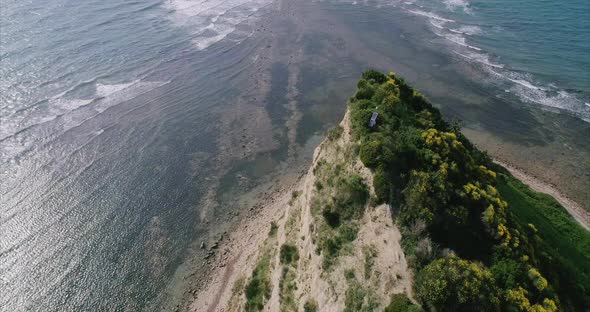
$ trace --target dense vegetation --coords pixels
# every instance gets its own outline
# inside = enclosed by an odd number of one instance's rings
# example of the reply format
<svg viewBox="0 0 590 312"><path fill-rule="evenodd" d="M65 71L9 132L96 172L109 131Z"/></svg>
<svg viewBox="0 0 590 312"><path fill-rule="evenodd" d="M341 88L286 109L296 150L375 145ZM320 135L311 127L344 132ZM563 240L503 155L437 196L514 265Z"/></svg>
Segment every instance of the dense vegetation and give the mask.
<svg viewBox="0 0 590 312"><path fill-rule="evenodd" d="M402 245L416 273L415 295L425 309L440 311L555 311L559 310L580 311L589 308L590 268L590 237L552 198L535 193L514 179L502 168L494 164L486 154L478 150L462 135L457 126L446 123L436 108L393 73L387 75L374 71L366 71L358 84L358 90L350 102L351 119L354 138L359 144L359 155L364 164L373 170L375 191L379 202L387 202L397 209L397 220L403 235ZM379 112L376 127L369 127L369 120L373 112Z"/></svg>

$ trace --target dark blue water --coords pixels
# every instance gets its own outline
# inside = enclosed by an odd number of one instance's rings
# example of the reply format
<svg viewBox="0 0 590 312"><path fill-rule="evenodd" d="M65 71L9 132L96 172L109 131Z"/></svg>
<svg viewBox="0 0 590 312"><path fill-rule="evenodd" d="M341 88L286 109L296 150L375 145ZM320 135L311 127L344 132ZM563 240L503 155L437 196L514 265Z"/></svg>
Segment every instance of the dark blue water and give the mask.
<svg viewBox="0 0 590 312"><path fill-rule="evenodd" d="M0 290L0 311L112 311L159 310L170 302L175 282L188 259L195 257L190 250L227 218L225 212L241 208L223 204L223 198L232 203L243 185L257 186L256 175L270 175L289 166L292 155L310 152L322 131L341 118L345 101L361 71L369 67L400 71L443 106L444 111L454 113L508 141L544 146L555 136L531 113L511 107L519 105L551 109L559 116L589 120L588 2L577 0L566 3L493 1L463 2L335 2L287 1L278 14L270 0L191 1L185 0L130 1L104 0L0 1ZM477 104L454 101L464 93L453 91L474 87L473 77L481 77L489 88L473 91ZM220 204L205 212L202 202L211 191ZM294 11L287 3L304 8L296 12L304 23L284 22ZM294 114L291 101L301 117L294 132L286 126ZM523 102L486 101L490 98L499 98L508 93ZM477 75L458 74L463 63L477 69ZM568 142L587 142L564 130Z"/></svg>

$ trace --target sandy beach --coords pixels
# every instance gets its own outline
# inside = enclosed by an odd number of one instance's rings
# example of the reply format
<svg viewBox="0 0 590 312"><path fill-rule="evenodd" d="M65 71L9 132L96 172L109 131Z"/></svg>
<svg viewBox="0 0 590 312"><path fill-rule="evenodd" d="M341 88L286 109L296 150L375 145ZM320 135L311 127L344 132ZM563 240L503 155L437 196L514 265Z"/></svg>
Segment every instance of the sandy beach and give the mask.
<svg viewBox="0 0 590 312"><path fill-rule="evenodd" d="M568 197L555 187L529 174L513 165L502 162L498 160L494 160L494 162L504 167L515 177L536 191L550 195L560 203L581 226L590 231L590 213L579 204Z"/></svg>

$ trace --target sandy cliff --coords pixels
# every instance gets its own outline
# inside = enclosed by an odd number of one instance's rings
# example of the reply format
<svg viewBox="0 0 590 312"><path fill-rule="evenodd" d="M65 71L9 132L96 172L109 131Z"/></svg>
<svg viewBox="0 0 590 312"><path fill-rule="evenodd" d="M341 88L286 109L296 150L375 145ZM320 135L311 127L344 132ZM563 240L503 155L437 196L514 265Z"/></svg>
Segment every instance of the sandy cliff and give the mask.
<svg viewBox="0 0 590 312"><path fill-rule="evenodd" d="M190 307L190 311L244 311L247 304L246 291L255 275L266 277L268 293L262 297L263 311L302 311L307 303L309 308L317 305L318 311L343 311L347 298L357 297L356 303L381 307L387 304L392 294L405 293L411 298L411 284L412 276L400 245L400 233L394 222L388 205L373 206L368 202L361 217L355 221L358 231L354 240L345 244L330 266L326 265L324 253L318 244L323 239L322 225L323 219L313 208L321 196L330 196L329 187L320 192L318 185L326 178L318 168L321 163L338 167L342 174L359 176L373 194L371 172L362 164L356 155L351 139L348 113L340 124L342 131L337 137L328 138L315 149L313 165L293 187L276 194L260 211L257 217L243 222L215 254L217 266L211 274L212 280L198 295ZM282 247L287 245L296 256L286 261Z"/></svg>

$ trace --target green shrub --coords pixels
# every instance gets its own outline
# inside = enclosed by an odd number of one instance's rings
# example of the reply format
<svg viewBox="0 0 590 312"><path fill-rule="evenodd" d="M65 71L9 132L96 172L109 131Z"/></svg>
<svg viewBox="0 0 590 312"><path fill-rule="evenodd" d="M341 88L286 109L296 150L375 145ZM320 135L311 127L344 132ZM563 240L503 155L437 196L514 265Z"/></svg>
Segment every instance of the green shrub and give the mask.
<svg viewBox="0 0 590 312"><path fill-rule="evenodd" d="M387 76L382 73L373 69L365 71L362 75L363 79L368 80L373 80L375 83L380 84L384 83L387 79Z"/></svg>
<svg viewBox="0 0 590 312"><path fill-rule="evenodd" d="M276 236L278 229L278 224L277 226L276 222L272 221L270 227L269 236L273 237Z"/></svg>
<svg viewBox="0 0 590 312"><path fill-rule="evenodd" d="M345 293L345 307L344 311L351 311L349 312L358 311L362 311L365 299L366 294L362 286L357 282L355 282L349 286Z"/></svg>
<svg viewBox="0 0 590 312"><path fill-rule="evenodd" d="M365 279L369 279L372 273L375 262L375 258L377 255L377 251L375 247L371 245L372 246L364 246L362 252L363 250L364 260L364 275Z"/></svg>
<svg viewBox="0 0 590 312"><path fill-rule="evenodd" d="M327 136L329 141L334 141L338 139L342 136L343 130L343 128L339 125L329 130Z"/></svg>
<svg viewBox="0 0 590 312"><path fill-rule="evenodd" d="M498 295L494 286L494 281L492 273L482 265L451 255L434 261L422 269L418 274L414 285L416 296L423 305L430 306L439 311L497 311L499 308L499 300Z"/></svg>
<svg viewBox="0 0 590 312"><path fill-rule="evenodd" d="M298 197L300 196L301 192L302 191L292 191L292 195L291 198L288 203L290 204L288 205L293 205L293 204Z"/></svg>
<svg viewBox="0 0 590 312"><path fill-rule="evenodd" d="M402 293L400 294L394 294L389 304L385 309L384 312L414 312L423 311L421 307L412 303L408 297Z"/></svg>
<svg viewBox="0 0 590 312"><path fill-rule="evenodd" d="M411 305L411 307L410 305L406 311L409 312L422 312L424 311L421 306L417 305Z"/></svg>
<svg viewBox="0 0 590 312"><path fill-rule="evenodd" d="M359 156L364 165L370 168L373 168L379 164L379 159L382 154L382 142L376 138L370 141L362 143L359 149Z"/></svg>
<svg viewBox="0 0 590 312"><path fill-rule="evenodd" d="M342 226L338 229L338 236L342 241L346 242L350 242L354 241L357 237L358 231L358 226L356 226L351 224L347 224Z"/></svg>
<svg viewBox="0 0 590 312"><path fill-rule="evenodd" d="M366 99L370 99L373 95L375 93L375 89L371 86L368 86L364 88L359 88L355 96L358 100Z"/></svg>
<svg viewBox="0 0 590 312"><path fill-rule="evenodd" d="M356 239L358 231L358 226L350 223L342 224L336 231L332 231L326 234L319 243L319 247L321 248L323 259L323 268L327 270L331 268L334 263L335 265L337 257L341 254L343 247Z"/></svg>
<svg viewBox="0 0 590 312"><path fill-rule="evenodd" d="M245 289L246 300L246 311L262 311L265 303L270 297L271 293L270 266L270 262L271 258L270 254L265 254L258 262L254 270L251 278Z"/></svg>
<svg viewBox="0 0 590 312"><path fill-rule="evenodd" d="M348 287L345 293L345 305L344 312L369 312L376 311L379 305L379 301L373 290L364 287L354 278L354 274L350 277L347 277Z"/></svg>
<svg viewBox="0 0 590 312"><path fill-rule="evenodd" d="M360 218L364 211L365 206L369 196L368 188L363 182L361 177L357 175L352 175L340 180L337 192L334 198L334 207L345 221L354 218Z"/></svg>
<svg viewBox="0 0 590 312"><path fill-rule="evenodd" d="M297 271L287 266L284 266L282 272L281 278L279 284L280 310L284 312L297 312L297 301L295 296L295 292L297 289L296 277L297 277L296 273Z"/></svg>
<svg viewBox="0 0 590 312"><path fill-rule="evenodd" d="M336 177L337 182L332 182L331 185L336 187L335 193L332 197L332 203L325 204L322 210L322 215L327 224L336 229L343 222L360 218L363 214L369 195L368 187L363 183L362 178L356 175L352 175L345 177Z"/></svg>
<svg viewBox="0 0 590 312"><path fill-rule="evenodd" d="M373 184L378 203L389 202L390 200L390 193L393 186L389 177L385 170L381 166L375 170L373 177Z"/></svg>
<svg viewBox="0 0 590 312"><path fill-rule="evenodd" d="M281 264L289 265L290 264L295 262L299 260L299 254L298 249L296 246L288 244L283 244L280 249L280 260Z"/></svg>
<svg viewBox="0 0 590 312"><path fill-rule="evenodd" d="M518 287L518 285L525 281L526 275L524 274L525 268L522 263L522 262L510 259L501 259L493 265L490 269L495 279L497 284L503 289L514 289Z"/></svg>
<svg viewBox="0 0 590 312"><path fill-rule="evenodd" d="M316 300L312 299L308 299L304 305L304 312L317 312L319 311L319 307Z"/></svg>
<svg viewBox="0 0 590 312"><path fill-rule="evenodd" d="M357 109L351 112L351 126L353 130L353 138L358 139L364 137L371 132L371 128L369 128L369 122L373 112L375 105L371 102L368 103L372 106L370 109ZM366 102L360 101L352 106L360 106L360 104Z"/></svg>
<svg viewBox="0 0 590 312"><path fill-rule="evenodd" d="M355 273L353 269L348 269L344 271L344 275L347 281L353 280L356 279Z"/></svg>

